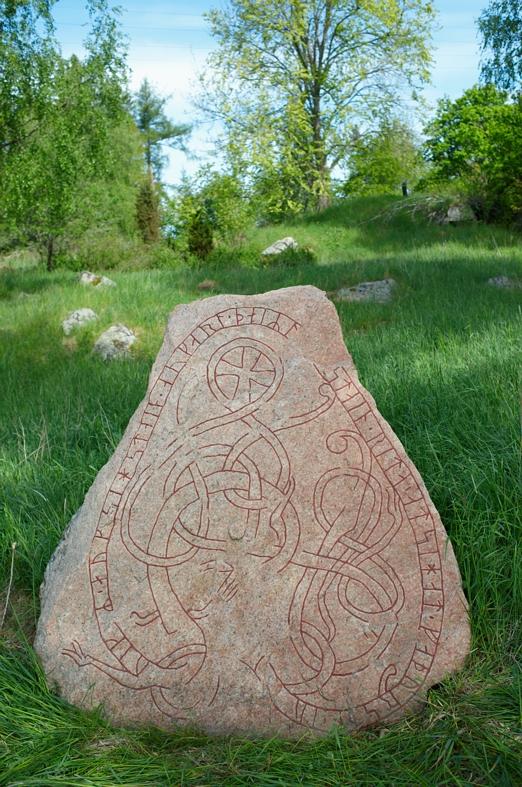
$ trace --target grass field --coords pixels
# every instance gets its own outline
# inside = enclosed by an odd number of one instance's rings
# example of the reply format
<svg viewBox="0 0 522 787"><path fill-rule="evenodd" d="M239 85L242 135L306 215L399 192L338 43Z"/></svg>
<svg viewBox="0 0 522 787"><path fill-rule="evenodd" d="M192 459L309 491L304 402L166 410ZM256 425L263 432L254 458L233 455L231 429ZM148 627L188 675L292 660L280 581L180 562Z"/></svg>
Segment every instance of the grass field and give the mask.
<svg viewBox="0 0 522 787"><path fill-rule="evenodd" d="M292 225L253 229L245 242L255 250L289 233L315 250L318 263L292 267L256 268L234 264L236 252L220 267L111 273L118 287L97 291L80 287L71 272L44 273L43 269L6 260L0 274L0 540L0 616L4 607L11 565L11 543L16 542L11 598L0 639L0 785L281 785L518 785L522 783L522 684L517 664L521 649L522 575L518 373L521 359L522 290L497 290L485 284L490 275L522 276L522 238L491 226L442 227L405 217L371 220L387 203L371 200L338 207ZM83 713L65 704L48 691L31 646L38 609L38 589L48 559L98 471L112 453L130 417L145 392L149 369L161 342L167 315L175 305L198 297L197 283L206 277L217 280L219 292L253 293L295 284L312 283L325 290L390 275L400 283L395 301L388 305L338 304L345 339L363 380L421 472L453 542L470 605L473 634L472 651L464 671L431 690L424 712L387 728L348 737L337 729L320 742L207 738L199 733L112 729L98 713ZM124 322L140 337L131 360L107 364L90 354L94 338L113 322ZM90 305L99 315L99 321L65 341L59 323L71 309Z"/></svg>

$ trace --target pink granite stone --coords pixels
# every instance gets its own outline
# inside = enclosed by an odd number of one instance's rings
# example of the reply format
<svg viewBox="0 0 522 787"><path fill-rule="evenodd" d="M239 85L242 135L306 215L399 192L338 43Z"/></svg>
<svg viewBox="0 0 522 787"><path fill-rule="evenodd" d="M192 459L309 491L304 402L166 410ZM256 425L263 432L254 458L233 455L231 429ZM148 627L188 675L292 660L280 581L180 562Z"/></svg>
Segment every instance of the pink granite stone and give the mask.
<svg viewBox="0 0 522 787"><path fill-rule="evenodd" d="M69 702L86 707L102 705L114 723L151 723L167 728L192 724L209 732L293 736L325 733L335 723L352 730L390 722L419 705L430 686L461 666L470 646L467 608L451 544L421 478L360 380L343 342L336 310L322 292L312 287L295 287L254 296L216 296L174 309L145 396L109 463L100 471L46 571L36 646L49 679Z"/></svg>

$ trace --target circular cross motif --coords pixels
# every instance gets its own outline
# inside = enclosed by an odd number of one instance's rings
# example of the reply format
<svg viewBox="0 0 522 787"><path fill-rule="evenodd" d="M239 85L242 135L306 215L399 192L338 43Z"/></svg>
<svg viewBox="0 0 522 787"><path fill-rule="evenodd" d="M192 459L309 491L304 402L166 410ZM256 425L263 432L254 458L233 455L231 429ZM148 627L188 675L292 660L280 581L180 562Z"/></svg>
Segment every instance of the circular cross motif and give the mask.
<svg viewBox="0 0 522 787"><path fill-rule="evenodd" d="M63 652L81 667L91 665L125 688L148 691L155 713L189 723L205 718L209 707L216 716L230 712L230 694L255 697L256 707L272 730L273 707L289 724L325 731L335 722L352 726L383 719L403 708L425 683L436 654L443 623L444 591L437 535L422 489L372 414L364 392L342 367L302 379L318 393L297 415L289 410L294 398L282 395L281 407L262 407L275 399L283 378L283 361L266 342L240 335L205 354L207 389L200 362L184 371L195 375L201 398L195 417L207 406L206 420L181 424L177 438L159 452L164 436L148 445L158 407L155 391L138 430L103 505L89 556L90 579L95 613L103 646L102 657L85 652L76 640ZM396 569L399 547L404 552L420 592L408 594ZM309 424L327 413L330 420L314 433L308 426L287 441L288 429ZM408 518L407 510L416 511L410 533L403 529L398 544L392 544ZM408 621L419 620L416 634L408 635ZM304 382L292 379L291 364L287 390ZM367 418L360 415L361 403L368 405Z"/></svg>
<svg viewBox="0 0 522 787"><path fill-rule="evenodd" d="M268 345L252 339L240 338L228 343L215 352L210 360L208 368L208 383L215 397L231 411L235 411L246 406L252 405L261 400L266 400L274 394L282 377L282 370L280 362Z"/></svg>

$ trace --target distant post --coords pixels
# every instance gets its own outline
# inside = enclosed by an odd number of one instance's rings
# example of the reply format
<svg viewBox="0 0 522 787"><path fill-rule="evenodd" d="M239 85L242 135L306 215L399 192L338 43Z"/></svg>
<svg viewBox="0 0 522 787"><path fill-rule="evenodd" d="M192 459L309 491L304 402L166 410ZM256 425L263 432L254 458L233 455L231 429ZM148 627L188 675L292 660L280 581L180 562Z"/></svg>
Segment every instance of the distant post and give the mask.
<svg viewBox="0 0 522 787"><path fill-rule="evenodd" d="M409 196L409 192L408 183L405 179L405 181L403 181L401 185L403 198L404 197L408 197Z"/></svg>

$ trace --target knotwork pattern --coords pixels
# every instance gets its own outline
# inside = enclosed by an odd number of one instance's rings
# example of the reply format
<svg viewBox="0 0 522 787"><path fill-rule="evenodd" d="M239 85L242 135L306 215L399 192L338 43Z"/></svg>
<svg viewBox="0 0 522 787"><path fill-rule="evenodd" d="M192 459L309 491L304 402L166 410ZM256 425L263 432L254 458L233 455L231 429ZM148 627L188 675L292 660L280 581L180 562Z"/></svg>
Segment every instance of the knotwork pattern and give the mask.
<svg viewBox="0 0 522 787"><path fill-rule="evenodd" d="M344 367L323 371L307 361L298 368L287 361L293 336L300 326L290 315L259 307L237 307L217 314L197 326L175 350L151 389L124 459L103 504L89 557L89 577L100 640L99 653L86 653L83 644L74 640L64 651L80 667L91 666L128 689L147 693L158 713L175 721L196 721L206 708L227 703L227 692L239 679L243 691L265 704L293 725L325 731L335 722L351 725L376 722L399 710L422 687L436 654L443 620L444 596L439 548L428 504L409 464L399 457L361 388ZM419 598L408 598L396 567L396 539L400 531L406 539L419 580ZM403 659L397 659L395 646L404 616L417 619L417 634ZM177 415L175 434L164 434L160 426L165 407ZM370 694L353 702L361 674L373 687ZM300 407L288 406L288 391L307 387Z"/></svg>

